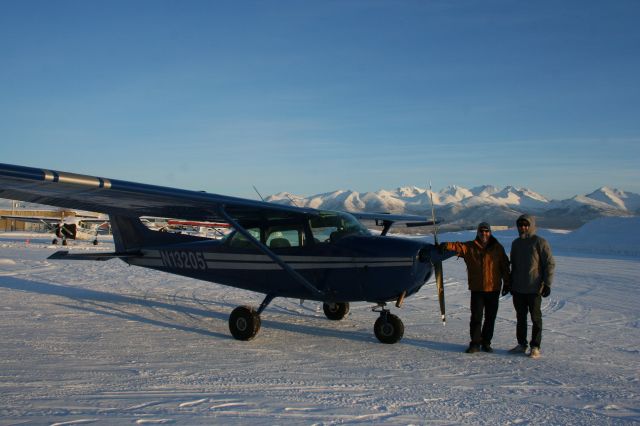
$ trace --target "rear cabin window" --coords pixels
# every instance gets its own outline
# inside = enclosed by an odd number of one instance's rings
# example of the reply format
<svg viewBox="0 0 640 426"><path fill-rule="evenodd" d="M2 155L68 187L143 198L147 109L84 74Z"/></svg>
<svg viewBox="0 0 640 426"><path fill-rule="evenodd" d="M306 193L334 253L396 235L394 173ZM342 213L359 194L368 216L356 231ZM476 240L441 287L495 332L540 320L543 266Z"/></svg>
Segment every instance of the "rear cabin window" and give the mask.
<svg viewBox="0 0 640 426"><path fill-rule="evenodd" d="M300 227L290 228L292 227L274 227L268 229L266 245L270 248L275 248L298 247L305 245L305 237L304 230Z"/></svg>

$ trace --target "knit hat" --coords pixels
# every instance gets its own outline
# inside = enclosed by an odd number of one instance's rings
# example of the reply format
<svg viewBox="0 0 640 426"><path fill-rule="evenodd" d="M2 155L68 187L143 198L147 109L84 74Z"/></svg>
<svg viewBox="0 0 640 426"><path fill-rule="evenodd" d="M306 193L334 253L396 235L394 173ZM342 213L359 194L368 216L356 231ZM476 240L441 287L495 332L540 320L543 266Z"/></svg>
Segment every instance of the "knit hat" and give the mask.
<svg viewBox="0 0 640 426"><path fill-rule="evenodd" d="M486 229L490 232L491 232L491 227L489 223L487 222L481 222L478 226L477 230Z"/></svg>

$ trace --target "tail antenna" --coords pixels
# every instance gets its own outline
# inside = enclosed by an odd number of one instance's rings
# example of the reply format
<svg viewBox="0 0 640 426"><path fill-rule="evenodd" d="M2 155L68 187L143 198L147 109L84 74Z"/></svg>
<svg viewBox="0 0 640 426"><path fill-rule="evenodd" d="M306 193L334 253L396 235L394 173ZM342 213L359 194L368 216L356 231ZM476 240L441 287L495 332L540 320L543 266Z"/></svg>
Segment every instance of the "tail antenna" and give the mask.
<svg viewBox="0 0 640 426"><path fill-rule="evenodd" d="M300 207L298 203L289 195L291 194L286 194L287 198L292 202L294 206L299 207Z"/></svg>

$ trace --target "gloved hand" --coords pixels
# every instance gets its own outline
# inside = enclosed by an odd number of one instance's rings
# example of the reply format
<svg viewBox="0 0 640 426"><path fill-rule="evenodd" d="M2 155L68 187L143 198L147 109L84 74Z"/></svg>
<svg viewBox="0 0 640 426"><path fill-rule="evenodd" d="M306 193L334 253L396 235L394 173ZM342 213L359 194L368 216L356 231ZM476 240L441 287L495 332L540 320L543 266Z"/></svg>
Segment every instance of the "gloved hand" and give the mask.
<svg viewBox="0 0 640 426"><path fill-rule="evenodd" d="M511 286L509 285L504 285L502 289L501 295L504 296L510 293L511 293Z"/></svg>
<svg viewBox="0 0 640 426"><path fill-rule="evenodd" d="M545 298L549 296L551 292L551 288L549 286L545 285L543 285L541 292L541 296Z"/></svg>

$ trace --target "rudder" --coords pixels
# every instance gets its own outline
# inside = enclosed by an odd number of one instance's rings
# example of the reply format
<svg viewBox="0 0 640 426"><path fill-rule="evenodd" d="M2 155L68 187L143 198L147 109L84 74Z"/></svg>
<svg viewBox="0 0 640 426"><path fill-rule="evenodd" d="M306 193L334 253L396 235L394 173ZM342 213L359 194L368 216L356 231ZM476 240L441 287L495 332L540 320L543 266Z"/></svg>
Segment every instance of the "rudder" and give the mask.
<svg viewBox="0 0 640 426"><path fill-rule="evenodd" d="M144 246L148 236L147 233L152 232L147 227L143 225L139 218L135 217L129 217L113 215L110 215L110 220L115 246L116 252L124 252L137 249Z"/></svg>

